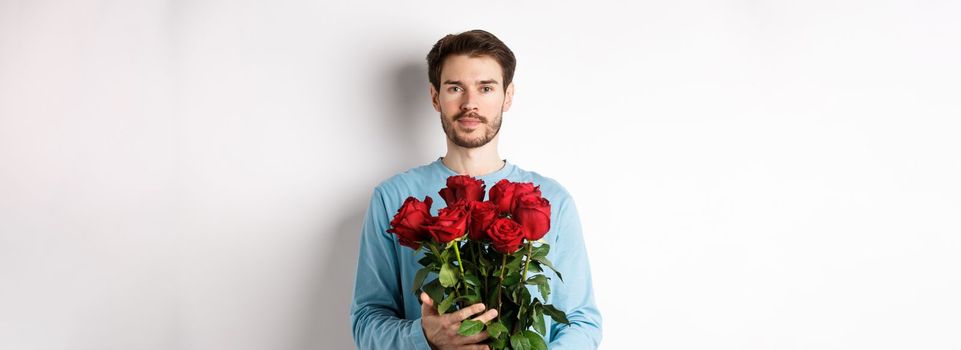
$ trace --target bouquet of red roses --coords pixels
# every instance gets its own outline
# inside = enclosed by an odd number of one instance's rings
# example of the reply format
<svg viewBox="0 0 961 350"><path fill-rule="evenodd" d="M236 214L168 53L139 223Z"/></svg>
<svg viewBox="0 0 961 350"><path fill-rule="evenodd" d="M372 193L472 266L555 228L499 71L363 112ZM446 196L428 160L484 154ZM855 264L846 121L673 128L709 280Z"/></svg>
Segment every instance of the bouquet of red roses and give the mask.
<svg viewBox="0 0 961 350"><path fill-rule="evenodd" d="M490 189L489 200L484 200L486 186L482 180L464 174L447 178L447 186L438 192L448 205L432 217L430 210L433 200L428 196L422 201L409 196L394 217L387 232L397 235L400 243L418 252L424 249L424 256L419 262L423 267L415 274L414 293L427 292L441 315L480 302L498 310L498 318L486 324L473 320L462 321L458 334L468 336L487 330L491 349L547 349L544 339L530 328L546 337L545 314L558 323L569 324L564 312L545 302L550 294L549 278L543 274L543 267L551 268L562 281L561 275L547 258L550 246L540 240L550 229L550 202L541 196L540 187L530 183L517 183L501 180ZM527 286L537 286L539 296L532 296ZM438 277L424 284L430 273Z"/></svg>

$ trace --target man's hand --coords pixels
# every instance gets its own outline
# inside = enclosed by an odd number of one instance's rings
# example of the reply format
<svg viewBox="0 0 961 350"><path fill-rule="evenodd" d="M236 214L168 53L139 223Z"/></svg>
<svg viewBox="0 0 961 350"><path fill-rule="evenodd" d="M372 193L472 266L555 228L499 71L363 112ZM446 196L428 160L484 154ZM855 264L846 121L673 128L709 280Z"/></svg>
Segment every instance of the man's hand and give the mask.
<svg viewBox="0 0 961 350"><path fill-rule="evenodd" d="M442 350L453 349L486 350L490 348L486 345L478 343L488 338L486 330L471 336L462 336L457 334L461 321L485 310L485 306L481 303L475 304L457 311L445 314L440 316L431 299L427 294L422 292L420 296L422 303L422 325L429 344L433 349ZM472 319L485 324L497 316L497 310L491 309Z"/></svg>

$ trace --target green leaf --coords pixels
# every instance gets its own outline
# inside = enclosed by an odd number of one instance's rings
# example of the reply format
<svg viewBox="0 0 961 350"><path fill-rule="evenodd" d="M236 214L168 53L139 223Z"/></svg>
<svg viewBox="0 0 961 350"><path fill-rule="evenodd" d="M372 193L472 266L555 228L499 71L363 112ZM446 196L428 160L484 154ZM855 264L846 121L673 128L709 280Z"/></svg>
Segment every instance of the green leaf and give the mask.
<svg viewBox="0 0 961 350"><path fill-rule="evenodd" d="M463 301L464 302L468 305L480 302L480 296L478 295L476 291L471 291L471 293L467 295L463 295L455 299L455 302L459 302ZM466 305L464 304L459 304L462 305Z"/></svg>
<svg viewBox="0 0 961 350"><path fill-rule="evenodd" d="M566 324L570 325L570 323L566 316L564 312L559 310L552 305L544 304L543 309L544 313L548 315L556 322Z"/></svg>
<svg viewBox="0 0 961 350"><path fill-rule="evenodd" d="M538 334L528 330L521 331L525 338L530 342L531 349L538 350L547 350L547 346L543 338Z"/></svg>
<svg viewBox="0 0 961 350"><path fill-rule="evenodd" d="M430 269L426 267L418 270L418 271L415 275L414 281L413 292L415 295L419 296L419 293L425 279L430 271Z"/></svg>
<svg viewBox="0 0 961 350"><path fill-rule="evenodd" d="M469 272L467 272L464 276L465 282L470 285L473 286L478 286L481 284L479 278L477 277L473 274Z"/></svg>
<svg viewBox="0 0 961 350"><path fill-rule="evenodd" d="M472 320L463 320L459 328L458 334L464 336L470 336L479 333L484 327L484 323L480 321Z"/></svg>
<svg viewBox="0 0 961 350"><path fill-rule="evenodd" d="M508 333L507 328L499 321L495 321L487 324L487 330L490 337L495 338L501 338L499 337Z"/></svg>
<svg viewBox="0 0 961 350"><path fill-rule="evenodd" d="M516 271L520 270L520 268L523 258L523 254L519 255L521 256L515 256L508 259L507 268L510 271Z"/></svg>
<svg viewBox="0 0 961 350"><path fill-rule="evenodd" d="M441 285L444 287L451 287L455 286L457 282L457 278L456 273L452 266L448 263L443 265L440 271L439 277Z"/></svg>
<svg viewBox="0 0 961 350"><path fill-rule="evenodd" d="M533 259L539 262L544 265L548 266L550 269L554 271L561 281L563 281L562 275L561 274L546 257L538 257Z"/></svg>
<svg viewBox="0 0 961 350"><path fill-rule="evenodd" d="M502 338L496 338L491 341L489 345L491 349L505 349L507 345L508 336L507 338L506 336Z"/></svg>
<svg viewBox="0 0 961 350"><path fill-rule="evenodd" d="M527 280L526 284L533 284L537 285L543 299L547 300L550 293L550 287L548 278L543 275L535 275Z"/></svg>
<svg viewBox="0 0 961 350"><path fill-rule="evenodd" d="M541 244L541 245L534 247L532 253L532 257L546 257L548 254L550 250L550 245L546 244Z"/></svg>
<svg viewBox="0 0 961 350"><path fill-rule="evenodd" d="M534 324L533 322L534 329L542 335L546 336L547 335L546 331L546 327L542 307L539 302L535 301L535 305L533 306L534 312L533 311L534 319Z"/></svg>
<svg viewBox="0 0 961 350"><path fill-rule="evenodd" d="M531 302L531 296L526 286L519 286L515 292L514 300L518 306L518 319L522 324L522 328L527 328L527 322L529 313L530 314L529 310Z"/></svg>
<svg viewBox="0 0 961 350"><path fill-rule="evenodd" d="M438 313L441 314L445 314L445 313L452 305L454 299L454 295L450 294L442 301L438 307Z"/></svg>
<svg viewBox="0 0 961 350"><path fill-rule="evenodd" d="M531 350L532 348L530 341L525 334L522 332L510 336L510 341L511 345L514 350Z"/></svg>
<svg viewBox="0 0 961 350"><path fill-rule="evenodd" d="M546 276L542 275L533 275L527 279L526 283L530 285L540 284L544 283L548 283L548 279L549 280Z"/></svg>
<svg viewBox="0 0 961 350"><path fill-rule="evenodd" d="M505 286L512 286L516 284L520 281L521 277L522 276L518 273L512 271L512 272L507 273L507 274L504 279L503 284Z"/></svg>
<svg viewBox="0 0 961 350"><path fill-rule="evenodd" d="M528 272L531 273L542 273L543 269L541 268L541 264L536 260L531 259L533 260L531 262L528 266Z"/></svg>
<svg viewBox="0 0 961 350"><path fill-rule="evenodd" d="M438 305L444 298L444 287L440 284L439 279L434 279L425 285L423 289L430 296L434 303L434 305Z"/></svg>

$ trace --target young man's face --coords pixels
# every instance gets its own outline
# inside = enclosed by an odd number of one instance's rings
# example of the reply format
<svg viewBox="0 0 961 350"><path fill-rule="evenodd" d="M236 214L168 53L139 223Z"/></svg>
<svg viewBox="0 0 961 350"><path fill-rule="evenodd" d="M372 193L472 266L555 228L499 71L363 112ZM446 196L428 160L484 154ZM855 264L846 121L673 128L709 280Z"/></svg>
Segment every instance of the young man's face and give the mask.
<svg viewBox="0 0 961 350"><path fill-rule="evenodd" d="M488 56L470 57L466 55L453 55L445 58L440 78L440 91L430 87L433 106L440 114L443 129L450 140L459 147L476 148L487 144L498 134L501 125L502 113L510 109L513 92L513 83L505 89L503 85L503 73L499 64L496 60Z"/></svg>

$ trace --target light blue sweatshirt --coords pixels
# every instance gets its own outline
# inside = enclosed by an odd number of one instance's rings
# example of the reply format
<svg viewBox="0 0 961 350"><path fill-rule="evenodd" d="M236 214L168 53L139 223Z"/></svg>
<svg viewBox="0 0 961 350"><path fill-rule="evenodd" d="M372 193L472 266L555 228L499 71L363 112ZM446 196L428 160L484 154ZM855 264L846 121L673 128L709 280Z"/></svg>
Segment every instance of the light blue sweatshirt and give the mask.
<svg viewBox="0 0 961 350"><path fill-rule="evenodd" d="M415 254L412 249L400 245L395 235L386 232L393 217L406 198L412 196L421 200L427 195L435 199L430 213L436 216L439 209L447 206L437 192L446 186L446 178L457 174L438 160L396 175L380 183L374 190L362 227L359 256L352 302L350 309L354 341L359 349L430 349L422 328L419 298L412 291L415 273L422 267L418 262L424 252ZM602 339L602 318L595 304L589 264L578 213L573 198L557 181L534 172L524 170L505 160L505 166L490 174L478 177L486 184L488 190L501 179L517 182L530 182L540 186L541 194L551 203L551 227L544 239L551 247L548 257L563 276L563 283L549 268L543 273L550 278L551 292L546 303L566 312L571 325L555 323L545 315L545 323L549 331L545 340L551 349L595 349ZM541 297L535 286L529 286L532 296ZM431 272L426 281L433 280L436 276Z"/></svg>

